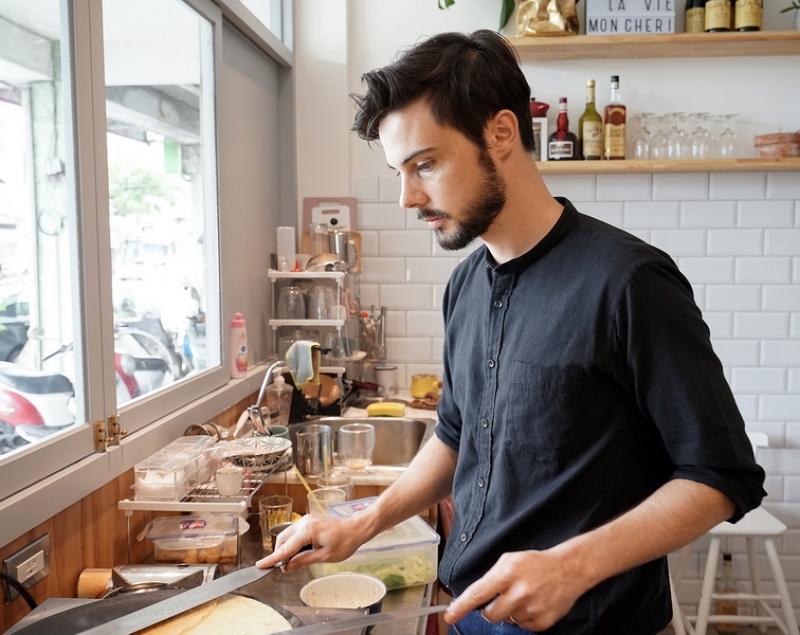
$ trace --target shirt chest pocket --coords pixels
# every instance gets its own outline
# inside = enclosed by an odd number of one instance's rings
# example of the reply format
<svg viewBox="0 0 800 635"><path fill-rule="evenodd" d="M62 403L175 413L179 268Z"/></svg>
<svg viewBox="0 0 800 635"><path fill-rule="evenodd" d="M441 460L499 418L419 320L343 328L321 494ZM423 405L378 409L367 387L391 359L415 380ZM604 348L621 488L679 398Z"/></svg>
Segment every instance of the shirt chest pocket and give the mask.
<svg viewBox="0 0 800 635"><path fill-rule="evenodd" d="M567 367L537 366L514 359L509 378L502 432L506 451L514 457L533 463L535 468L551 475L560 470L591 446L594 431L589 428L591 400L589 375L585 369L577 367Z"/></svg>

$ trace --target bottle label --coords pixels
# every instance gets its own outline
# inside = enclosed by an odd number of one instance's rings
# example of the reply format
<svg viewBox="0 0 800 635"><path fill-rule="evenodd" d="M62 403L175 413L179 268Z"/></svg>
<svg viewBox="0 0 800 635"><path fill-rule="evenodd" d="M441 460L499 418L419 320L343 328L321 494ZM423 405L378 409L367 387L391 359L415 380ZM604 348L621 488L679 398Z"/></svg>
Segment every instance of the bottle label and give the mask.
<svg viewBox="0 0 800 635"><path fill-rule="evenodd" d="M705 30L708 31L715 29L721 29L726 30L730 28L732 15L731 14L731 7L730 0L708 0L705 9Z"/></svg>
<svg viewBox="0 0 800 635"><path fill-rule="evenodd" d="M686 11L685 24L685 32L690 33L701 33L705 31L705 9L701 7L699 8L691 8Z"/></svg>
<svg viewBox="0 0 800 635"><path fill-rule="evenodd" d="M548 150L549 158L554 160L565 159L572 159L574 156L574 145L572 141L566 140L560 141L550 141L548 145Z"/></svg>
<svg viewBox="0 0 800 635"><path fill-rule="evenodd" d="M735 8L735 28L738 29L748 27L754 27L758 29L762 28L763 18L763 10L761 0L737 0Z"/></svg>
<svg viewBox="0 0 800 635"><path fill-rule="evenodd" d="M583 125L582 132L583 142L582 151L583 157L600 157L602 154L602 126L600 122L596 121L586 121Z"/></svg>
<svg viewBox="0 0 800 635"><path fill-rule="evenodd" d="M606 124L605 129L604 158L609 159L625 159L625 148L626 144L625 139L626 134L625 129L625 124L620 125Z"/></svg>

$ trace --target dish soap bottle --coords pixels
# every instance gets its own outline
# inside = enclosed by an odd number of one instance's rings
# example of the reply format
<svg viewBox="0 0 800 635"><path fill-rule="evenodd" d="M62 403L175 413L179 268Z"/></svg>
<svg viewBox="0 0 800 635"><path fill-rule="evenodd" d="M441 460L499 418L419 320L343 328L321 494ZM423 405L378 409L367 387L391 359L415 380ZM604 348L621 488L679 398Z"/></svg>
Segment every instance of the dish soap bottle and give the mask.
<svg viewBox="0 0 800 635"><path fill-rule="evenodd" d="M288 426L293 392L293 388L285 382L285 378L282 374L278 374L274 379L272 383L267 386L266 391L266 403L273 423L277 425Z"/></svg>
<svg viewBox="0 0 800 635"><path fill-rule="evenodd" d="M736 582L733 576L732 567L732 556L728 553L723 553L722 574L717 581L717 593L727 595L737 593ZM724 598L717 599L716 613L720 615L738 615L738 603L736 599ZM735 623L720 622L715 624L718 633L738 633L738 625Z"/></svg>
<svg viewBox="0 0 800 635"><path fill-rule="evenodd" d="M231 377L236 379L245 377L248 369L248 352L246 328L245 321L241 313L235 313L231 322L230 341Z"/></svg>

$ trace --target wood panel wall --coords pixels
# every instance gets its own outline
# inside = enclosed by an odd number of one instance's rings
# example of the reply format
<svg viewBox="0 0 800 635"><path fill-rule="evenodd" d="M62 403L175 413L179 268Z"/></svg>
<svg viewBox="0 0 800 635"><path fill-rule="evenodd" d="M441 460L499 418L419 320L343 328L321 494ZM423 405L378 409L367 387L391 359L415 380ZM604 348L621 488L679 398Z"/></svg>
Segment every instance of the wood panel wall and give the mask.
<svg viewBox="0 0 800 635"><path fill-rule="evenodd" d="M128 560L128 536L126 515L117 506L118 501L129 497L135 474L130 470L54 516L0 549L1 561L45 534L49 534L51 543L51 573L29 589L38 604L51 597L69 598L76 597L78 578L85 568L111 568L116 565L128 563L141 563L153 552L150 541L136 542L136 535L154 518L165 513L135 511L131 517L131 558ZM23 598L17 597L7 605L3 596L0 606L0 632L4 632L29 613L30 609ZM212 419L222 427L234 427L240 413L253 402L254 396L250 396Z"/></svg>

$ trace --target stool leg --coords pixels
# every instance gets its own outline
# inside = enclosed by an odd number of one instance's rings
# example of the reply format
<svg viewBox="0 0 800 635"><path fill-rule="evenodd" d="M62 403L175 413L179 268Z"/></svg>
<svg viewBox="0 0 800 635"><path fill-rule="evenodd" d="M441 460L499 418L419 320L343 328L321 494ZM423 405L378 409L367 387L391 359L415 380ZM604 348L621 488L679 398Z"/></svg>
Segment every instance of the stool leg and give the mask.
<svg viewBox="0 0 800 635"><path fill-rule="evenodd" d="M673 612L673 616L671 624L675 635L687 635L684 626L682 611L678 602L675 585L673 583L672 576L670 573L670 588Z"/></svg>
<svg viewBox="0 0 800 635"><path fill-rule="evenodd" d="M768 537L765 540L765 547L772 570L773 575L781 601L782 606L785 616L785 622L789 635L800 635L794 613L785 579L782 570L776 548L772 539Z"/></svg>
<svg viewBox="0 0 800 635"><path fill-rule="evenodd" d="M745 537L746 543L751 582L754 594L759 595L763 595L763 587L761 582L760 573L758 562L758 557L754 537ZM755 615L760 616L765 614L759 601L755 601ZM760 624L758 630L762 633L766 633L766 624Z"/></svg>
<svg viewBox="0 0 800 635"><path fill-rule="evenodd" d="M708 624L708 619L711 607L711 596L713 592L716 575L719 551L720 551L720 538L712 535L710 543L705 571L702 584L700 602L698 608L698 612L695 630L696 635L706 635Z"/></svg>

